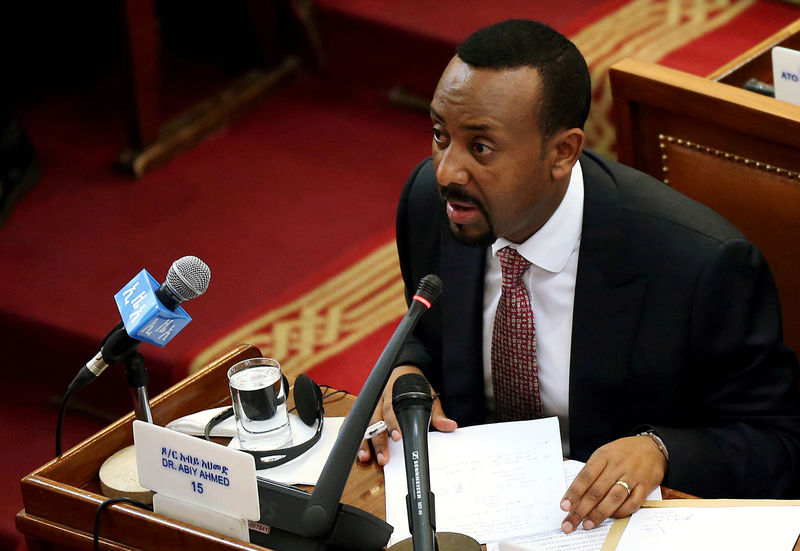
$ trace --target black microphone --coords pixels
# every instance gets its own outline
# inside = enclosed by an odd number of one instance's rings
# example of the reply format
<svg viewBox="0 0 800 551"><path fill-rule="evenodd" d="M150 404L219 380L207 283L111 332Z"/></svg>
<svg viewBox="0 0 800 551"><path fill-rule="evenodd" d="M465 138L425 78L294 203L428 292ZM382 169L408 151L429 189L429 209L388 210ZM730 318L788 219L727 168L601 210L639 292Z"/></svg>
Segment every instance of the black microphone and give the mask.
<svg viewBox="0 0 800 551"><path fill-rule="evenodd" d="M169 269L164 283L154 292L148 289L137 290L140 294L137 298L142 304L150 297L155 307L146 312L136 321L140 327L150 319L155 319L158 314L157 305L162 305L170 311L174 311L185 301L201 295L207 290L211 275L210 268L200 259L194 256L185 256L173 262ZM88 362L80 370L68 387L70 393L77 391L96 379L108 366L117 364L133 356L142 340L131 337L122 320L111 330L101 343L101 350ZM177 329L162 340L161 347L181 329Z"/></svg>
<svg viewBox="0 0 800 551"><path fill-rule="evenodd" d="M428 447L428 434L433 399L429 383L423 375L416 373L409 373L401 376L396 380L392 389L392 404L402 435L408 493L406 500L409 525L414 551L433 551L437 549L435 537L435 512L434 495L430 488L430 477Z"/></svg>
<svg viewBox="0 0 800 551"><path fill-rule="evenodd" d="M341 428L337 439L320 476L302 521L311 534L318 534L328 530L351 468L372 415L391 374L396 359L402 346L416 325L421 315L431 307L433 301L442 293L442 281L437 275L429 274L422 279L406 313L379 357Z"/></svg>
<svg viewBox="0 0 800 551"><path fill-rule="evenodd" d="M341 496L373 412L387 383L401 348L423 314L442 291L442 281L437 275L427 275L422 280L408 310L373 367L343 424L313 492L309 494L298 489L257 477L261 514L259 524L269 526L269 530L250 530L251 542L281 551L310 547L314 542L319 546L314 549L346 549L371 551L385 547L393 528L382 520L362 510L340 503Z"/></svg>

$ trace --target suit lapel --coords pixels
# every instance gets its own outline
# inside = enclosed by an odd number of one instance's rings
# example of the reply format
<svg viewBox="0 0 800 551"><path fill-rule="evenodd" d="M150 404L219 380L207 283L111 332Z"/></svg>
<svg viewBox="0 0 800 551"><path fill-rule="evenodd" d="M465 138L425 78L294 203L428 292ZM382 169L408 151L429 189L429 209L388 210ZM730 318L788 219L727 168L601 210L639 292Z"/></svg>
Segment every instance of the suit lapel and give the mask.
<svg viewBox="0 0 800 551"><path fill-rule="evenodd" d="M636 279L637 269L630 262L626 244L621 231L621 208L615 180L604 164L587 154L580 159L584 177L584 215L574 305L570 377L570 445L572 458L585 460L597 446L615 437L617 430L615 419L619 411L614 405L624 403L625 382L644 291L644 282Z"/></svg>
<svg viewBox="0 0 800 551"><path fill-rule="evenodd" d="M485 264L485 248L476 248L460 245L451 238L447 227L442 227L441 269L444 288L441 300L443 305L443 336L442 363L444 367L443 379L447 385L447 392L458 404L472 404L469 410L448 413L470 424L482 422L484 418L484 400L482 354L482 327L483 283Z"/></svg>

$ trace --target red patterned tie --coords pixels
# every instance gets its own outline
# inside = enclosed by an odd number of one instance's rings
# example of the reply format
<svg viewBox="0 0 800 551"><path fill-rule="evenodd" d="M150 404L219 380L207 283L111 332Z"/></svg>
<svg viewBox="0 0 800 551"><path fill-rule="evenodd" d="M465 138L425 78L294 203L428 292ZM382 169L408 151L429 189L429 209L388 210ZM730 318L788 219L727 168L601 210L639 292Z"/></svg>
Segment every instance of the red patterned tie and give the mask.
<svg viewBox="0 0 800 551"><path fill-rule="evenodd" d="M496 417L498 421L521 420L543 417L539 385L534 318L528 293L521 280L523 274L531 264L514 249L506 247L498 251L502 274L502 291L496 314L492 338L491 365Z"/></svg>

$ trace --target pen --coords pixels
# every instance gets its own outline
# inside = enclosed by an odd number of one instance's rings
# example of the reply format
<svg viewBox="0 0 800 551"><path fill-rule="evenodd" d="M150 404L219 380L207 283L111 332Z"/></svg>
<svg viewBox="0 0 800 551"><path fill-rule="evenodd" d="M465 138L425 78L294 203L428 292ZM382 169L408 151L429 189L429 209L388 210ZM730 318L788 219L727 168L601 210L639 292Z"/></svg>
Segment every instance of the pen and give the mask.
<svg viewBox="0 0 800 551"><path fill-rule="evenodd" d="M364 435L364 439L371 439L381 433L387 430L387 426L383 419L373 424L368 427Z"/></svg>

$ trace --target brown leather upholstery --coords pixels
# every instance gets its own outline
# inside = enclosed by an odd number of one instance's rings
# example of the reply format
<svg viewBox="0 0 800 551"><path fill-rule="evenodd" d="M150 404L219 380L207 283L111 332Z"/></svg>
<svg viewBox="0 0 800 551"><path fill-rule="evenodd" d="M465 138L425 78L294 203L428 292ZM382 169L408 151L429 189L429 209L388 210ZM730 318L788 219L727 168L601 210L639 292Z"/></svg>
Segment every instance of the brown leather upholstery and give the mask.
<svg viewBox="0 0 800 551"><path fill-rule="evenodd" d="M781 301L784 325L784 340L794 351L800 353L800 162L800 107L718 82L653 64L627 59L613 65L609 72L615 108L619 161L648 173L720 213L741 230L765 255L775 278ZM734 73L749 74L750 62L738 60ZM768 57L770 43L760 48L754 58L760 62ZM799 22L780 37L800 38Z"/></svg>
<svg viewBox="0 0 800 551"><path fill-rule="evenodd" d="M783 312L785 340L795 351L800 351L800 241L800 174L673 137L660 135L663 166L663 180L679 191L711 207L739 228L764 254L771 268L777 284Z"/></svg>

